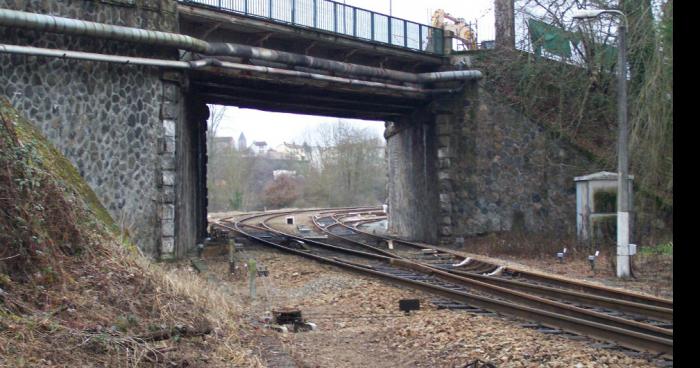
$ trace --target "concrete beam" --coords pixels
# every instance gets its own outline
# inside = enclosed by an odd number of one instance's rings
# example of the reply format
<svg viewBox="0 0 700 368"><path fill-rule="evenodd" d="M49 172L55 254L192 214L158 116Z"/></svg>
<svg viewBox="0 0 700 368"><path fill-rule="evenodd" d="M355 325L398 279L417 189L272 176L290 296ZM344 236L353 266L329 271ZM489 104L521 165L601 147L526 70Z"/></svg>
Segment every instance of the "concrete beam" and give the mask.
<svg viewBox="0 0 700 368"><path fill-rule="evenodd" d="M207 67L197 71L192 72L193 79L204 80L210 80L213 78L228 78L238 80L246 80L264 82L277 86L283 85L291 87L315 89L324 93L328 93L328 91L339 92L345 92L357 95L374 96L384 96L394 98L404 98L418 100L426 100L429 96L424 93L408 91L393 90L330 82L321 80L290 77L285 76L256 73L255 74L245 71L212 67Z"/></svg>
<svg viewBox="0 0 700 368"><path fill-rule="evenodd" d="M299 102L283 102L264 100L239 96L233 96L226 94L205 93L200 96L205 99L208 103L212 103L247 108L261 109L267 111L327 116L376 120L388 120L405 115L403 113L397 112L363 111L359 108L350 106L346 108L321 106L311 103L304 104Z"/></svg>
<svg viewBox="0 0 700 368"><path fill-rule="evenodd" d="M394 102L388 99L377 99L370 96L371 100L367 100L365 95L334 94L329 91L322 91L322 94L310 92L302 93L295 91L282 88L266 89L253 86L247 86L236 84L223 84L208 82L195 82L192 84L206 93L230 94L233 97L242 95L247 97L256 96L263 100L274 101L297 101L307 104L313 101L313 105L324 105L335 106L339 104L346 107L351 106L357 107L361 111L369 110L372 111L405 112L409 113L416 109L417 101L413 100L398 100Z"/></svg>

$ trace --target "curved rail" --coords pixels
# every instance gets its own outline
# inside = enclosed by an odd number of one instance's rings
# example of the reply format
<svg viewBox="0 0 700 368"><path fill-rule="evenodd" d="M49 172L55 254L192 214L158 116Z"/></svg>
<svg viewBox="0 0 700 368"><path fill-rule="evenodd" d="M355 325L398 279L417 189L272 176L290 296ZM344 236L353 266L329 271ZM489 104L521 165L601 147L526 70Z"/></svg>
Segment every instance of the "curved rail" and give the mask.
<svg viewBox="0 0 700 368"><path fill-rule="evenodd" d="M542 274L509 266L506 269L512 273L531 280L563 287L584 293L596 295L601 297L627 301L634 303L665 308L661 310L670 311L672 319L673 301L668 299L642 294L630 291L611 288L558 277L553 275ZM462 259L468 258L457 251L437 246L430 246L389 236L382 236L370 233L357 228L351 227L339 220L337 221L340 225L367 236L387 240L391 240L395 243L409 245L421 249L433 249L443 253L450 254ZM486 264L490 264L489 262L479 261ZM497 264L492 266L496 268Z"/></svg>
<svg viewBox="0 0 700 368"><path fill-rule="evenodd" d="M551 326L613 342L635 349L659 352L672 356L673 345L672 331L624 319L584 310L572 306L563 307L559 303L496 286L483 282L456 275L411 261L339 247L317 241L313 241L275 230L268 226L259 226L242 223L254 218L269 214L251 216L236 222L231 226L218 222L214 224L236 231L243 235L279 249L358 272L371 275L413 287L488 310L517 316ZM447 280L467 283L476 289L487 290L491 293L495 289L503 295L507 295L529 305L518 304L510 300L504 300L452 289L402 277L379 271L370 267L334 257L330 258L297 249L264 239L246 231L245 227L266 231L288 238L297 239L313 245L376 260L399 267L420 271Z"/></svg>
<svg viewBox="0 0 700 368"><path fill-rule="evenodd" d="M593 307L605 308L634 314L640 316L649 317L668 322L673 320L673 313L672 309L584 293L570 290L500 278L496 276L490 276L479 274L483 272L490 272L497 268L497 265L479 264L482 262L471 262L473 265L469 272L425 265L421 265L423 272L442 275L445 277L484 291L496 292L502 296L507 293L509 298L531 297L534 295L577 303L581 303ZM612 316L610 318L612 323L632 324L635 328L648 329L666 336L672 336L672 330ZM332 232L327 229L332 226L340 225L339 221L331 225L321 226L314 218L314 223L321 231L349 242L360 242ZM579 308L579 312L590 314L595 318L600 318L600 313ZM406 258L393 253L387 252L391 257L406 260ZM543 299L539 302L547 303L548 299ZM562 308L573 307L559 304ZM344 226L353 231L358 231L351 227ZM628 322L619 321L624 320Z"/></svg>

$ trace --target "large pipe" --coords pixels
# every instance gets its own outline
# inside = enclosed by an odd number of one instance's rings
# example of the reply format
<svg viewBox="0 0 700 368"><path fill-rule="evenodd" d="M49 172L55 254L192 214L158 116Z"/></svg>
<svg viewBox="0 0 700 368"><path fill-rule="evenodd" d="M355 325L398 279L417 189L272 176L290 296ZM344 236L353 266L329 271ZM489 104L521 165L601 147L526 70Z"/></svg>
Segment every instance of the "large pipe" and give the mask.
<svg viewBox="0 0 700 368"><path fill-rule="evenodd" d="M131 42L174 47L195 52L206 52L209 44L205 41L188 36L179 34L147 30L131 27L120 26L74 19L6 9L0 9L0 26L16 27L48 32L110 39Z"/></svg>
<svg viewBox="0 0 700 368"><path fill-rule="evenodd" d="M430 82L444 81L465 80L471 80L480 79L482 75L481 71L477 70L461 70L457 71L449 71L441 72L423 73L417 74L419 83Z"/></svg>
<svg viewBox="0 0 700 368"><path fill-rule="evenodd" d="M232 43L212 43L206 53L209 55L220 55L242 57L282 63L295 66L303 66L311 68L327 70L343 74L358 75L375 78L385 78L405 82L415 83L418 82L417 74L400 71L367 66L347 63L288 52Z"/></svg>
<svg viewBox="0 0 700 368"><path fill-rule="evenodd" d="M455 80L468 80L481 78L481 72L473 70L426 73L419 74L342 62L287 52L239 44L229 43L210 43L203 40L180 34L146 30L138 28L119 26L40 14L4 9L0 9L0 26L17 27L43 31L110 39L154 45L174 47L185 50L212 56L231 56L249 58L326 70L342 74L387 79L411 83L419 83Z"/></svg>
<svg viewBox="0 0 700 368"><path fill-rule="evenodd" d="M422 88L345 78L330 76L319 74L243 64L222 61L214 59L205 59L187 62L171 60L120 56L83 52L51 49L23 46L0 44L0 53L7 53L34 56L55 57L59 58L105 62L136 65L185 69L199 69L209 66L213 66L228 69L242 70L270 74L298 77L354 85L389 89L407 92L420 93L431 93L442 92L438 90L427 90Z"/></svg>
<svg viewBox="0 0 700 368"><path fill-rule="evenodd" d="M0 53L18 54L23 55L34 56L55 57L60 58L114 63L146 66L163 67L182 69L187 69L195 67L190 62L170 60L120 56L83 52L41 48L26 46L18 46L14 45L0 44Z"/></svg>
<svg viewBox="0 0 700 368"><path fill-rule="evenodd" d="M215 59L205 59L194 62L197 67L212 66L233 69L251 71L272 74L306 78L334 82L339 83L356 84L373 87L384 88L389 85L384 83L351 79L320 74L307 72L275 68L264 66L259 66L222 61ZM411 92L425 92L425 90L414 87L395 85L391 85L393 89Z"/></svg>
<svg viewBox="0 0 700 368"><path fill-rule="evenodd" d="M343 74L358 75L376 78L384 78L411 83L419 83L458 80L478 79L482 76L480 71L472 70L425 73L411 73L394 70L347 63L288 52L232 43L212 43L205 54L232 56L276 62L297 66L302 66L331 71Z"/></svg>

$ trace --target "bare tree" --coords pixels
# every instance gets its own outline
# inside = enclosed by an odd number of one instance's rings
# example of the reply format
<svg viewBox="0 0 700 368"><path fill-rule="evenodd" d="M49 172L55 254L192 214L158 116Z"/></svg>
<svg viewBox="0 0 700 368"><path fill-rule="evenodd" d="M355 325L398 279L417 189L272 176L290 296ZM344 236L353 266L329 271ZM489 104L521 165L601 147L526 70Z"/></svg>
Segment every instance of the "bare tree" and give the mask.
<svg viewBox="0 0 700 368"><path fill-rule="evenodd" d="M364 129L358 129L342 119L338 121L321 125L307 136L318 153L318 167L311 169L307 176L307 181L305 199L317 205L326 206L333 206L381 203L385 195L386 171L386 162L384 156L384 140L379 135L375 135Z"/></svg>
<svg viewBox="0 0 700 368"><path fill-rule="evenodd" d="M219 127L227 110L227 106L208 104L210 114L209 118L207 122L207 147L209 152L213 152L213 142Z"/></svg>

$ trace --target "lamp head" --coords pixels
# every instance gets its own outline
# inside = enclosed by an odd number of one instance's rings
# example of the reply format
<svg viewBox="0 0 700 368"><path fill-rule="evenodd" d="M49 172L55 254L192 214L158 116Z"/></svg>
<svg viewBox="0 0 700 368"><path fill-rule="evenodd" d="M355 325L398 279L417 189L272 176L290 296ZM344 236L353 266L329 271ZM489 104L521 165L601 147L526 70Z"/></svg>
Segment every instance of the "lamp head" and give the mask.
<svg viewBox="0 0 700 368"><path fill-rule="evenodd" d="M602 14L606 12L606 10L597 10L583 9L579 9L573 13L573 18L578 20L595 18Z"/></svg>

